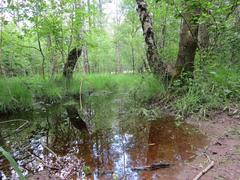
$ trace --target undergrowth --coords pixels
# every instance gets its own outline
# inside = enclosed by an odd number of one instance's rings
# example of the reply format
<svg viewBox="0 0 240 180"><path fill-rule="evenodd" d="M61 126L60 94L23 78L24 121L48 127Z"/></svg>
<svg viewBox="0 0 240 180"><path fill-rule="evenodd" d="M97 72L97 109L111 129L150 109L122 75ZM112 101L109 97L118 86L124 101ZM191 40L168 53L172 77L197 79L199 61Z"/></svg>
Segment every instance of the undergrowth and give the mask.
<svg viewBox="0 0 240 180"><path fill-rule="evenodd" d="M200 116L206 116L207 112L211 110L215 110L222 109L232 103L239 103L240 97L240 83L239 74L240 74L239 70L230 69L224 68L217 68L219 69L214 71L210 69L206 72L200 71L195 73L195 79L188 79L187 82L183 85L180 80L175 82L174 83L171 88L171 93L175 96L171 102L171 107L176 113L182 117L185 117L198 112Z"/></svg>

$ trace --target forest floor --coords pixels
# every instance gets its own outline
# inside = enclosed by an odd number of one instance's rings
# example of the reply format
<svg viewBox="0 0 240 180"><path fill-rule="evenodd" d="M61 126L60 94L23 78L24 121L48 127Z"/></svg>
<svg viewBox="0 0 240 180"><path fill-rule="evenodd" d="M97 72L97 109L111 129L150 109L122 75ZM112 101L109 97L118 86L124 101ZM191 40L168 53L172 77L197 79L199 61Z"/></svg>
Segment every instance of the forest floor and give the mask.
<svg viewBox="0 0 240 180"><path fill-rule="evenodd" d="M240 176L240 120L239 115L229 115L228 112L219 111L217 112L212 112L207 120L197 120L191 117L187 119L187 122L194 125L199 128L200 131L208 137L209 141L209 145L205 149L200 152L194 160L186 164L183 168L178 175L177 179L192 179L210 164L209 160L214 161L214 166L207 173L202 176L202 179L206 180L215 179L219 180L223 179L234 180L239 180Z"/></svg>

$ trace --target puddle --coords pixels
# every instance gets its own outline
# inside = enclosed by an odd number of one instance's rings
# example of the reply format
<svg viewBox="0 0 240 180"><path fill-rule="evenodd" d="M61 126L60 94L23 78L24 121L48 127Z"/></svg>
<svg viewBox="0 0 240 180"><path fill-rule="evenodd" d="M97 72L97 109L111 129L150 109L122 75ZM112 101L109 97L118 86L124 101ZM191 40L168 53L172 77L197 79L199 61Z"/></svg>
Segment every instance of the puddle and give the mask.
<svg viewBox="0 0 240 180"><path fill-rule="evenodd" d="M44 109L44 111L36 111L32 113L26 113L8 117L1 117L0 121L4 121L10 119L25 119L29 120L30 124L20 132L10 133L21 127L23 121L12 122L0 124L0 145L11 151L14 157L22 168L25 174L33 179L40 177L49 175L48 170L64 179L80 179L84 177L92 179L156 179L176 177L178 172L186 161L190 161L199 149L204 147L207 142L205 137L197 132L195 128L185 123L179 124L175 122L173 117L167 116L160 119L149 121L130 114L131 110L126 98L122 97L118 98L113 96L96 96L85 99L81 112L77 103L70 103L63 105L57 105ZM10 166L7 161L0 157L0 170L4 178L16 179L16 174ZM168 163L171 167L156 169L158 170L138 170L150 166L157 163Z"/></svg>

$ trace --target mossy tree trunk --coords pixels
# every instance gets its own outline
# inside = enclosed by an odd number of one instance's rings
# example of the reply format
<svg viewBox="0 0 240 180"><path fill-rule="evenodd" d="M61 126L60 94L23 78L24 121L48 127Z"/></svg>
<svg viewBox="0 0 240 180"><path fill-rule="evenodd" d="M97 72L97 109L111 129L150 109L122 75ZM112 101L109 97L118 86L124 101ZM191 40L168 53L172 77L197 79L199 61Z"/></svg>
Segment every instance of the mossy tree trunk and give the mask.
<svg viewBox="0 0 240 180"><path fill-rule="evenodd" d="M145 41L147 48L147 58L150 68L153 73L161 76L164 80L168 80L172 78L179 78L182 72L189 72L193 75L194 67L194 61L196 52L198 45L198 29L199 25L198 21L200 13L200 9L193 9L189 8L190 10L183 15L182 14L183 19L180 36L179 49L177 60L175 66L173 67L164 63L160 57L157 50L156 41L154 35L152 18L148 10L147 4L146 4L145 0L136 0L137 4L137 10L142 26L143 33Z"/></svg>
<svg viewBox="0 0 240 180"><path fill-rule="evenodd" d="M147 57L149 65L151 70L154 74L161 75L161 77L166 77L164 76L168 75L167 68L166 66L160 58L160 57L157 51L156 41L154 36L153 27L152 17L148 11L148 7L145 1L143 0L136 0L137 4L137 12L138 12L142 27L144 37L147 48Z"/></svg>

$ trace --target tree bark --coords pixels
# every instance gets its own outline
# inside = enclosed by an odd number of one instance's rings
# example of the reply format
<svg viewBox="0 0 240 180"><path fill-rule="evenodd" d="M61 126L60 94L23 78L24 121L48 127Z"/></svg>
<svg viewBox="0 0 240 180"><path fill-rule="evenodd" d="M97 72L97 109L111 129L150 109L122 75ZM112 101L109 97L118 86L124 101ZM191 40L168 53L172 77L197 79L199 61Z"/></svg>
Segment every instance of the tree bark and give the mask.
<svg viewBox="0 0 240 180"><path fill-rule="evenodd" d="M147 8L148 8L146 2L143 0L136 0L137 4L137 12L138 12L142 27L144 37L147 48L147 59L151 70L154 74L159 75L165 79L165 77L169 76L166 65L163 62L160 58L159 53L158 55L156 43L153 30L153 25L152 18Z"/></svg>
<svg viewBox="0 0 240 180"><path fill-rule="evenodd" d="M81 48L75 48L71 50L68 55L67 62L65 63L63 73L64 77L68 78L72 78L72 75L76 64L79 57L81 56L82 50Z"/></svg>
<svg viewBox="0 0 240 180"><path fill-rule="evenodd" d="M198 38L197 40L198 34L198 28L199 26L197 21L196 23L196 18L199 13L198 9L196 12L189 12L183 15L182 14L183 19L182 24L180 36L179 48L177 60L176 65L176 69L179 75L180 74L184 72L192 74L190 75L192 76L193 75L194 67L194 61L196 52L198 45Z"/></svg>
<svg viewBox="0 0 240 180"><path fill-rule="evenodd" d="M208 48L209 44L209 33L207 24L201 24L200 26L199 24L198 37L199 45L201 49L206 50Z"/></svg>
<svg viewBox="0 0 240 180"><path fill-rule="evenodd" d="M87 45L85 44L82 49L83 64L83 69L86 74L89 74L90 72L90 67L88 57L88 52Z"/></svg>
<svg viewBox="0 0 240 180"><path fill-rule="evenodd" d="M116 42L115 53L116 58L115 56L116 62L116 73L121 73L122 71L122 67L120 53L120 49L119 45L120 47L119 42Z"/></svg>
<svg viewBox="0 0 240 180"><path fill-rule="evenodd" d="M132 42L131 45L131 53L132 59L131 57L132 61L132 70L134 74L135 72L135 53L134 48Z"/></svg>
<svg viewBox="0 0 240 180"><path fill-rule="evenodd" d="M39 34L37 31L37 40L39 48L40 53L42 57L42 74L44 80L45 78L45 56L43 52L40 39Z"/></svg>

